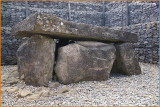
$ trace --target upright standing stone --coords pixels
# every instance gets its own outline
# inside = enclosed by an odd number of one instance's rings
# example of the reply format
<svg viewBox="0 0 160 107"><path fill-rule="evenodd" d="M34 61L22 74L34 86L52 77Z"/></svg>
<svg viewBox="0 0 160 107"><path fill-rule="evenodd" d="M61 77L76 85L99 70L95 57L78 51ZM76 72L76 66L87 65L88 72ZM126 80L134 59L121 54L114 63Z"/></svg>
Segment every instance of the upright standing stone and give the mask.
<svg viewBox="0 0 160 107"><path fill-rule="evenodd" d="M52 79L52 76L54 61L55 43L54 40L40 35L37 35L33 36L21 44L17 51L18 63L18 70L21 77L24 74L25 83L29 85L40 86L47 86L49 81L53 80Z"/></svg>
<svg viewBox="0 0 160 107"><path fill-rule="evenodd" d="M21 22L14 26L13 25L11 33L12 35L21 36L31 36L31 34L46 34L54 38L64 38L80 40L95 41L116 42L137 42L138 40L138 39L137 35L133 33L115 30L104 27L89 25L90 24L77 23L69 21L64 20L58 17L52 15L39 13L36 13L31 15Z"/></svg>
<svg viewBox="0 0 160 107"><path fill-rule="evenodd" d="M139 65L139 63L135 56L132 44L128 43L124 43L120 44L115 44L116 50L116 59L114 63L114 65L112 69L112 72L117 72L128 75L132 75L141 74L141 69Z"/></svg>
<svg viewBox="0 0 160 107"><path fill-rule="evenodd" d="M59 48L58 54L58 58L55 69L55 72L57 76L59 81L64 84L75 83L75 82L86 81L96 81L107 80L109 77L112 66L115 59L115 52L116 50L114 46L110 44L106 44L97 42L79 42L77 43L69 44L69 45Z"/></svg>

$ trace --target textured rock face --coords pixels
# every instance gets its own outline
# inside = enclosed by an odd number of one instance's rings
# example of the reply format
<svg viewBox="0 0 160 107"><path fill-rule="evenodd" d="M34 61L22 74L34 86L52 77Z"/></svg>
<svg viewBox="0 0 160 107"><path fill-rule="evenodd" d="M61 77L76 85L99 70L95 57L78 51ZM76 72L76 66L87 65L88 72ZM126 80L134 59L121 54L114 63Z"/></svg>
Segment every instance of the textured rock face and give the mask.
<svg viewBox="0 0 160 107"><path fill-rule="evenodd" d="M104 27L95 26L86 24L70 22L71 21L66 21L62 19L51 15L38 13L36 13L31 15L24 20L13 27L11 32L12 32L13 35L22 36L30 36L33 34L46 34L51 36L55 38L66 38L80 40L86 40L91 41L89 40L108 42L137 42L138 40L137 35L132 33L122 31L114 30Z"/></svg>
<svg viewBox="0 0 160 107"><path fill-rule="evenodd" d="M75 83L75 82L86 81L94 81L98 80L99 81L103 80L107 80L109 77L113 62L114 62L115 58L115 52L116 50L114 46L110 44L106 44L97 42L77 42L79 43L70 44L66 46L59 48L58 53L58 58L57 63L55 68L55 72L57 76L59 81L64 84Z"/></svg>
<svg viewBox="0 0 160 107"><path fill-rule="evenodd" d="M115 45L116 49L116 59L114 63L114 65L112 69L112 72L117 72L128 75L132 75L141 74L141 68L140 68L138 60L135 57L135 56L132 44L127 43L123 43L121 44L117 44Z"/></svg>
<svg viewBox="0 0 160 107"><path fill-rule="evenodd" d="M52 80L52 76L54 61L54 57L55 45L54 40L43 36L38 35L34 35L36 36L33 36L21 44L17 51L18 63L18 69L20 76L24 75L25 83L29 85L40 86L47 86L49 81Z"/></svg>

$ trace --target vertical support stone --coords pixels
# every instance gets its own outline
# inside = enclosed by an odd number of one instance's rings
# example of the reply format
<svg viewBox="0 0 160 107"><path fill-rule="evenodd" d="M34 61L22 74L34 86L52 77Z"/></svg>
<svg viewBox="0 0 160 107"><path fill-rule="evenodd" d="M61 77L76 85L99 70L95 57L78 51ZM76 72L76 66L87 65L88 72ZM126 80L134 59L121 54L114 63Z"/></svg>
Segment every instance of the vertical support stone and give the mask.
<svg viewBox="0 0 160 107"><path fill-rule="evenodd" d="M40 86L48 86L49 81L53 80L52 79L53 68L54 64L55 44L54 39L53 39L39 35L34 35L36 36L33 36L27 40L23 42L20 46L17 51L17 55L18 61L17 59L18 65L18 69L19 75L20 77L24 75L24 80L27 85Z"/></svg>
<svg viewBox="0 0 160 107"><path fill-rule="evenodd" d="M114 65L112 69L112 72L118 72L122 74L129 75L136 75L141 74L141 69L138 61L135 56L134 50L133 49L133 45L129 43L124 43L120 44L115 44L116 50L116 59L114 63Z"/></svg>

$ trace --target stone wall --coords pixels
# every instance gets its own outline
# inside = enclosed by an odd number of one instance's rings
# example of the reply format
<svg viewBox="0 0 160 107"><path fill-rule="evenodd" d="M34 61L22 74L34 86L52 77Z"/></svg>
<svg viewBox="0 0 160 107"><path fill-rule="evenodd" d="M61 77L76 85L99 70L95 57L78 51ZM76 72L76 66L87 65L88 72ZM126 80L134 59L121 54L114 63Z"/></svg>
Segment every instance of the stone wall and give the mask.
<svg viewBox="0 0 160 107"><path fill-rule="evenodd" d="M156 3L140 1L132 2L122 1L111 1L113 2L108 2L106 5L105 16L106 18L105 25L110 27L121 26L121 27L123 26L132 25L140 23L144 23L148 22L159 21L159 8ZM127 20L128 18L128 22ZM127 4L128 2L128 5ZM128 7L128 10L127 8Z"/></svg>
<svg viewBox="0 0 160 107"><path fill-rule="evenodd" d="M1 27L1 64L4 65L12 65L17 64L16 52L18 48L22 41L28 39L24 37L25 38L15 37L10 35L11 27Z"/></svg>
<svg viewBox="0 0 160 107"><path fill-rule="evenodd" d="M127 31L135 33L137 33L139 38L137 39L139 39L138 43L136 43L134 44L135 48L135 51L137 55L137 57L139 60L139 61L147 63L158 64L159 62L159 22L149 22L151 23L137 24L123 27L114 27L114 29L120 30Z"/></svg>
<svg viewBox="0 0 160 107"><path fill-rule="evenodd" d="M122 26L126 26L127 24L126 19L127 21L126 3L125 1L121 2L121 1L84 1L83 2L77 1L44 1L46 2L40 1L27 1L29 2L23 1L2 1L1 4L1 16L2 36L1 34L2 40L2 49L1 53L2 65L15 64L16 64L16 51L21 42L27 38L25 38L11 37L10 34L10 30L12 26L26 18L29 15L35 12L43 12L51 14L53 14L66 20L70 20L76 22L85 23L100 26L104 25L109 27ZM159 9L156 5L155 3L148 1L129 1L128 4L130 12L129 15L129 24L136 26L134 24L150 22L157 21L159 21L158 17L159 13ZM140 48L136 48L138 53L139 51L140 53L141 59L140 61L156 63L158 60L156 57L151 60L151 56L146 52L147 50L143 51L143 53L139 50L146 49L146 45L142 45L144 44L142 42ZM145 36L142 36L142 39L145 41L148 36L145 30L141 29L143 30L140 32L144 32ZM154 41L154 38L150 38L146 41ZM158 48L154 48L156 51L156 56L157 54ZM159 32L155 29L151 29L155 31L153 32ZM159 43L157 38L155 43ZM142 57L144 52L145 54L144 58ZM143 10L143 14L141 14L141 10Z"/></svg>
<svg viewBox="0 0 160 107"><path fill-rule="evenodd" d="M27 1L29 2L21 1L2 1L1 9L2 13L2 27L10 27L14 25L20 21L24 19L29 15L35 12L43 12L51 14L53 14L66 20L69 20L77 22L85 23L89 24L98 25L100 26L102 22L102 7L101 2L95 1L76 2L60 1ZM70 20L69 17L69 11L71 15L70 16ZM69 7L69 2L70 4L70 10Z"/></svg>

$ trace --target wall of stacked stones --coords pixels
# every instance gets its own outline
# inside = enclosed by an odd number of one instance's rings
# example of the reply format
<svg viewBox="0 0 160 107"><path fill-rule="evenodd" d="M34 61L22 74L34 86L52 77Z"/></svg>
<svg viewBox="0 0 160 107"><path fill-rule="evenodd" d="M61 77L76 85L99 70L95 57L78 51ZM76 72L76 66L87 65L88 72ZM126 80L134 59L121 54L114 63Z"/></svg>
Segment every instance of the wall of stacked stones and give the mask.
<svg viewBox="0 0 160 107"><path fill-rule="evenodd" d="M134 43L135 51L136 54L139 61L143 62L148 63L158 64L159 62L159 21L155 22L153 22L141 24L137 24L128 26L120 27L113 27L114 29L126 31L136 33L139 35L138 38L139 41L136 43Z"/></svg>
<svg viewBox="0 0 160 107"><path fill-rule="evenodd" d="M53 14L66 20L70 20L76 22L84 23L101 26L115 27L116 26L126 26L127 24L126 20L127 20L126 10L125 6L127 6L125 2L116 1L116 2L112 1L108 1L104 2L100 1L82 1L84 2L73 1L67 2L69 1L31 1L25 2L27 1L2 1L1 4L1 9L2 15L1 19L2 33L1 35L2 43L1 42L2 49L1 53L2 65L15 64L17 63L16 58L16 52L19 46L22 41L28 39L26 38L22 38L14 37L10 36L10 31L12 26L26 18L29 15L35 12L43 12L51 14ZM135 32L142 32L139 35L141 45L137 46L136 50L137 54L138 57L140 61L150 63L157 63L158 61L158 28L152 27L154 28L149 31L149 28L146 33L146 28L141 31L137 29ZM159 11L157 10L158 8L155 3L144 2L143 4L143 1L139 8L135 6L136 2L129 2L129 6L132 11L131 13L130 11L130 20L129 24L133 25L139 23L144 23L156 21L159 21L158 17ZM149 43L152 42L152 47L153 46L156 45L156 48L151 49L151 48L145 46L147 46L146 37ZM149 32L153 33L157 36L153 38L148 36L147 32ZM143 14L139 14L142 12L138 12L136 11L141 11L141 6L144 6L143 7ZM139 26L143 26L145 24L139 24ZM133 32L135 31L129 30L130 29L127 30ZM123 23L122 25L122 21L123 19ZM150 23L151 25L154 23ZM153 43L154 42L153 41L157 41ZM145 42L145 44L142 43ZM150 18L147 17L149 16ZM152 51L155 50L154 52ZM154 55L155 57L152 56Z"/></svg>
<svg viewBox="0 0 160 107"><path fill-rule="evenodd" d="M130 2L122 1L111 1L113 2L108 2L106 5L105 13L105 17L106 21L105 20L105 25L110 27L121 26L126 26L135 24L144 23L148 22L159 21L159 8L156 3L151 2L139 1L135 2L131 1ZM128 2L128 6L127 4Z"/></svg>

